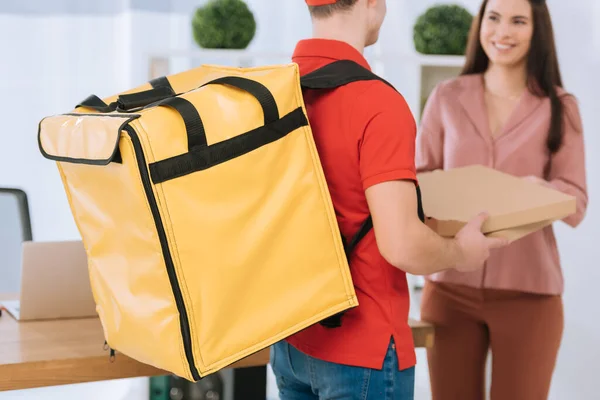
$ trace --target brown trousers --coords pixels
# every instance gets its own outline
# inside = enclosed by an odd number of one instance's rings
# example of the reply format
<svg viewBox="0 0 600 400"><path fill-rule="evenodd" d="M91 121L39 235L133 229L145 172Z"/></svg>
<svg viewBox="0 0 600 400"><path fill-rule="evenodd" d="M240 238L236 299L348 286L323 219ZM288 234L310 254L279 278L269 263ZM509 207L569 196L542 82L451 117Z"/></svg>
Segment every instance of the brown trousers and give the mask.
<svg viewBox="0 0 600 400"><path fill-rule="evenodd" d="M432 400L485 400L485 372L486 358L490 348L492 353L491 390L491 400L547 400L549 390L563 331L563 309L561 296L549 296L501 290L469 288L461 285L427 282L422 295L421 319L436 324L435 345L428 352L428 362L431 381Z"/></svg>

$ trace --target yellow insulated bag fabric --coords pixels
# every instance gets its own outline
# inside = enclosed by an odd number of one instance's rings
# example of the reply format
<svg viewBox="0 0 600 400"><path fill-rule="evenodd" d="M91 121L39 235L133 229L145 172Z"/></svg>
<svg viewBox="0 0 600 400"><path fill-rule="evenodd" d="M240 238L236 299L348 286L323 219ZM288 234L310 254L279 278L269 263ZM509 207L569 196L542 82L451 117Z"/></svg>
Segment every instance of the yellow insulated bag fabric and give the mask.
<svg viewBox="0 0 600 400"><path fill-rule="evenodd" d="M313 324L338 327L343 312L358 305L346 254L371 227L370 218L348 244L342 239L303 103L303 88L330 89L358 80L379 78L351 62L341 60L301 78L296 64L248 68L206 66L161 78L104 100L92 95L68 113L46 117L40 122L38 137L40 150L44 157L56 161L75 222L87 252L90 282L106 340L110 348L194 382Z"/></svg>

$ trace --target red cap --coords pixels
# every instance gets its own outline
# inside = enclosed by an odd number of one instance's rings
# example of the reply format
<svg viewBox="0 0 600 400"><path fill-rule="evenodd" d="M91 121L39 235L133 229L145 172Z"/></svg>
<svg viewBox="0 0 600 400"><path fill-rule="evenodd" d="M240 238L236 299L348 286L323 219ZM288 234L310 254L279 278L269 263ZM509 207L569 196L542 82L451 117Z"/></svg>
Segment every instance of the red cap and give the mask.
<svg viewBox="0 0 600 400"><path fill-rule="evenodd" d="M337 0L306 0L307 5L312 6L319 6L332 4L336 3Z"/></svg>

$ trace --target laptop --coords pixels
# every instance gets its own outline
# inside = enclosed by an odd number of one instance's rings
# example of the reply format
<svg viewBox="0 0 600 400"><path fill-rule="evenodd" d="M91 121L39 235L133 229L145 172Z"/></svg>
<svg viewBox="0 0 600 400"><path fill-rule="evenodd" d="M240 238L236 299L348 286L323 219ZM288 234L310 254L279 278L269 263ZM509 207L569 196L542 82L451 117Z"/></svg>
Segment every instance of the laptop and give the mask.
<svg viewBox="0 0 600 400"><path fill-rule="evenodd" d="M25 241L22 245L20 299L13 301L1 301L3 307L16 319L20 321L71 318L97 317L96 307L91 288L90 283L85 249L81 241L65 241L43 242Z"/></svg>

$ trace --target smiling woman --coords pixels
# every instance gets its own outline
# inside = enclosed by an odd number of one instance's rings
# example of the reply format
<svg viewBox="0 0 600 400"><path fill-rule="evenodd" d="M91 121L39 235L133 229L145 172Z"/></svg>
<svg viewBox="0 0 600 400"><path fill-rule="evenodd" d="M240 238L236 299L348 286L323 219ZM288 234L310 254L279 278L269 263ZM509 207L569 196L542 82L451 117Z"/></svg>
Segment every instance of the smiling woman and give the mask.
<svg viewBox="0 0 600 400"><path fill-rule="evenodd" d="M496 2L488 3L485 15L481 23L480 38L481 43L484 50L488 56L495 64L514 65L524 60L529 50L533 32L532 15L532 9L525 1L519 0L520 1L502 2L495 4Z"/></svg>
<svg viewBox="0 0 600 400"><path fill-rule="evenodd" d="M416 165L419 172L478 164L485 165L574 196L577 200L577 212L562 221L575 228L584 218L588 201L582 124L576 98L564 90L555 49L552 25L548 8L544 0L484 0L471 28L464 69L460 77L440 83L433 91L424 110L417 147ZM489 348L493 354L491 399L547 399L563 331L563 277L554 231L552 225L493 252L481 271L469 273L445 272L429 276L422 292L421 318L436 325L436 346L427 352L433 398L471 400L485 398L485 365ZM462 360L456 374L449 373L457 360Z"/></svg>
<svg viewBox="0 0 600 400"><path fill-rule="evenodd" d="M534 95L549 98L551 107L551 117L547 140L547 147L551 153L556 152L562 144L563 105L559 98L557 90L563 86L556 52L553 28L548 8L545 0L484 0L471 29L463 75L484 73L486 101L493 104L491 108L498 108L499 115L489 115L492 135L497 134L501 125L505 123L516 103L526 89ZM500 75L506 76L505 72L509 72L510 79L495 79Z"/></svg>

